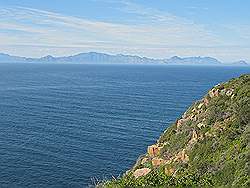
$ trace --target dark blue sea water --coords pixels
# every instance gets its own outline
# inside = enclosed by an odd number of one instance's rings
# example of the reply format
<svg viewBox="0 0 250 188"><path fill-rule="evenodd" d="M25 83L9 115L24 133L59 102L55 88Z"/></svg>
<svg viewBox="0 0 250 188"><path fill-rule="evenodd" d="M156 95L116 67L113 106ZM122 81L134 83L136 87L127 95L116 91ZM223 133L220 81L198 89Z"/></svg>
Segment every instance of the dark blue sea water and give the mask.
<svg viewBox="0 0 250 188"><path fill-rule="evenodd" d="M180 116L193 101L202 97L213 85L244 73L249 73L250 69L242 67L199 67L136 65L72 65L40 64L0 64L0 187L76 187L85 187L91 183L91 177L101 179L112 176L117 176L132 166L139 155L146 152L147 146L154 143L164 129L179 116Z"/></svg>

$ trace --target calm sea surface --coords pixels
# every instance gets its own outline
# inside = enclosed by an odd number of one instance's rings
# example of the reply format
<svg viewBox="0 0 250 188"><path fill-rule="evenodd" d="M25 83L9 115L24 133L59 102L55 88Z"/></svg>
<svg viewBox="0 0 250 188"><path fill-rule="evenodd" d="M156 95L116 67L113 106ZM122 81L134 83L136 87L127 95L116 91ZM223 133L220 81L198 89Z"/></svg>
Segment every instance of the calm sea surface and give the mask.
<svg viewBox="0 0 250 188"><path fill-rule="evenodd" d="M154 143L164 129L179 116L183 113L192 102L202 97L213 85L244 73L250 73L250 69L245 67L196 67L137 65L76 65L34 64L0 64L0 187L46 187L85 187L90 184L93 177L100 179L117 176L132 166L139 155L146 152L147 146Z"/></svg>

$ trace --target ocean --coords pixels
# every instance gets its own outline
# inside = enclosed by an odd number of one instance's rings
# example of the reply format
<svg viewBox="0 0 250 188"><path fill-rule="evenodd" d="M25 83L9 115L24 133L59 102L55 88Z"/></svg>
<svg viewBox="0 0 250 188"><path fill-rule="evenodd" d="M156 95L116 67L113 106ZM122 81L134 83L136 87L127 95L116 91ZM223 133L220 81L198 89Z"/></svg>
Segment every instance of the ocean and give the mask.
<svg viewBox="0 0 250 188"><path fill-rule="evenodd" d="M148 145L153 144L163 131L172 123L196 100L200 99L214 85L245 73L250 73L250 67L175 66L153 65L97 65L65 64L0 64L0 187L23 187L27 188L42 187L46 188L51 187L87 187L96 181L118 176L130 168L135 162L139 155L145 153Z"/></svg>

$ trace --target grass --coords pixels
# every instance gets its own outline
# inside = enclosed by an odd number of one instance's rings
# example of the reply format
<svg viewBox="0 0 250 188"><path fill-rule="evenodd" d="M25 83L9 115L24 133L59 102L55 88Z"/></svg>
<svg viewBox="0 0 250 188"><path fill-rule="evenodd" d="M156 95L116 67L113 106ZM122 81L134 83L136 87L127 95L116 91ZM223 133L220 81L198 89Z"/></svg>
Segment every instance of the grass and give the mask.
<svg viewBox="0 0 250 188"><path fill-rule="evenodd" d="M164 146L158 157L163 158L171 158L170 162L166 163L159 167L153 167L151 161L152 157L147 154L143 155L150 160L144 164L138 163L126 174L121 177L115 178L99 183L96 187L212 187L250 187L249 169L250 161L250 108L250 75L246 74L214 87L213 90L219 92L219 96L209 96L209 93L202 99L194 103L185 113L188 118L178 130L176 123L172 124L160 137L157 143ZM133 175L134 170L143 167L151 168L151 172L147 175L136 178ZM187 162L175 160L176 154L184 149L189 159ZM194 129L198 136L197 142L190 145L190 140ZM170 175L165 172L166 168L174 169L174 173ZM205 98L209 103L199 108L199 104L205 101ZM196 124L203 123L204 127L198 128ZM227 94L229 90L233 93Z"/></svg>

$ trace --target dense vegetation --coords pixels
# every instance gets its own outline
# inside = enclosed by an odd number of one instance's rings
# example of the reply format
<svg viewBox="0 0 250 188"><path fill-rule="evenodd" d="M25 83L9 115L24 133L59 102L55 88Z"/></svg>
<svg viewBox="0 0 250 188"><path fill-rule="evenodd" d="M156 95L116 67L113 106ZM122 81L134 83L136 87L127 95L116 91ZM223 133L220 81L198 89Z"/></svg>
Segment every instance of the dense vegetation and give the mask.
<svg viewBox="0 0 250 188"><path fill-rule="evenodd" d="M139 187L143 186L152 187L208 187L212 186L221 187L250 187L249 168L250 151L249 147L250 119L250 75L248 74L218 85L211 89L203 99L194 103L180 118L162 134L156 144L149 146L147 154L140 157L134 167L121 177L100 184L99 187Z"/></svg>

